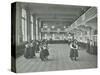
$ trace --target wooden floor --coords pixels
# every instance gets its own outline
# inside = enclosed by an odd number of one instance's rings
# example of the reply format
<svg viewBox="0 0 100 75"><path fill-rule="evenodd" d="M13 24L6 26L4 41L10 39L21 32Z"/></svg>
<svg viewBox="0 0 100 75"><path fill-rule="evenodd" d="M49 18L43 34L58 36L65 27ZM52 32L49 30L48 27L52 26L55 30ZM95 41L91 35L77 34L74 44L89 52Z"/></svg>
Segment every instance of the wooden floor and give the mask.
<svg viewBox="0 0 100 75"><path fill-rule="evenodd" d="M50 44L49 47L50 57L49 55L49 60L45 62L42 62L39 58L39 54L35 54L38 56L36 58L28 59L26 59L22 56L18 58L17 59L16 64L17 72L36 72L45 71L49 71L64 70L79 69L92 68L96 68L97 66L97 56L93 55L87 53L86 50L79 50L79 57L77 61L74 61L70 60L69 55L70 48L69 47L67 44Z"/></svg>

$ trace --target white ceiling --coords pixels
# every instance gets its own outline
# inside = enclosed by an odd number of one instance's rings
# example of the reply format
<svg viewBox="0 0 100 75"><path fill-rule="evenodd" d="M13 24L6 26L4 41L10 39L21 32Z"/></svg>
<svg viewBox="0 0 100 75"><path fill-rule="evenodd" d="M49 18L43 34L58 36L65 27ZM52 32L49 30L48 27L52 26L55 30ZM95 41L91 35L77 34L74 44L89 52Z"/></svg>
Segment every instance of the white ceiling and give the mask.
<svg viewBox="0 0 100 75"><path fill-rule="evenodd" d="M52 25L57 25L56 26L59 24L56 24L55 23L55 22L58 23L56 22L60 23L61 21L62 25L61 23L61 26L65 26L65 24L63 24L62 22L66 22L66 24L67 28L69 26L76 20L91 7L87 6L80 6L66 5L61 5L47 4L32 3L21 3L21 6L24 8L28 8L30 10L31 14L35 14L38 19L49 24L46 25L50 25L49 23L53 23L55 24L52 24Z"/></svg>

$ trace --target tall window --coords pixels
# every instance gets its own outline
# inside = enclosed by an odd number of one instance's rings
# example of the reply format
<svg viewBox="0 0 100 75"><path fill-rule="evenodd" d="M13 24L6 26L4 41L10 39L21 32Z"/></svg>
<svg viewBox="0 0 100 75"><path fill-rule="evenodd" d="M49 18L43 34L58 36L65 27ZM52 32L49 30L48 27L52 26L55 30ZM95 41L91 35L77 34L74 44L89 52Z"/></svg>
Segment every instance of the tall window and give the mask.
<svg viewBox="0 0 100 75"><path fill-rule="evenodd" d="M27 41L27 17L26 10L24 9L22 9L22 20L21 18L22 22L22 33L23 41Z"/></svg>
<svg viewBox="0 0 100 75"><path fill-rule="evenodd" d="M34 37L33 32L34 34L33 27L33 16L31 14L31 40L35 39L34 38L33 35Z"/></svg>
<svg viewBox="0 0 100 75"><path fill-rule="evenodd" d="M38 20L36 18L36 40L38 40Z"/></svg>

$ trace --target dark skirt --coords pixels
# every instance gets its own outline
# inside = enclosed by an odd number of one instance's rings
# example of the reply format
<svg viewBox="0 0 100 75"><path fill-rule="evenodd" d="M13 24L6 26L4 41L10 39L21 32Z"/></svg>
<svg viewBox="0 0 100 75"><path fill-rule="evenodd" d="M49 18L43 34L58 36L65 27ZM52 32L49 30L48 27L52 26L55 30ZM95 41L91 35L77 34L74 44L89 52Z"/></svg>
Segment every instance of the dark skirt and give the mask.
<svg viewBox="0 0 100 75"><path fill-rule="evenodd" d="M78 57L78 50L74 49L71 49L70 52L70 57Z"/></svg>
<svg viewBox="0 0 100 75"><path fill-rule="evenodd" d="M44 54L45 56L49 56L49 51L48 50L44 50Z"/></svg>
<svg viewBox="0 0 100 75"><path fill-rule="evenodd" d="M25 58L33 58L34 55L35 57L35 53L32 47L28 47L30 48L25 48L24 55Z"/></svg>
<svg viewBox="0 0 100 75"><path fill-rule="evenodd" d="M25 48L24 55L25 58L29 58L29 54L30 54L29 48Z"/></svg>
<svg viewBox="0 0 100 75"><path fill-rule="evenodd" d="M44 50L40 51L40 59L43 60L48 56L49 56L49 51L47 50Z"/></svg>
<svg viewBox="0 0 100 75"><path fill-rule="evenodd" d="M44 60L45 56L43 49L41 52L40 50L40 59L43 60Z"/></svg>
<svg viewBox="0 0 100 75"><path fill-rule="evenodd" d="M34 57L35 55L35 48L32 48L32 51Z"/></svg>
<svg viewBox="0 0 100 75"><path fill-rule="evenodd" d="M37 53L39 50L39 45L36 45L35 49Z"/></svg>

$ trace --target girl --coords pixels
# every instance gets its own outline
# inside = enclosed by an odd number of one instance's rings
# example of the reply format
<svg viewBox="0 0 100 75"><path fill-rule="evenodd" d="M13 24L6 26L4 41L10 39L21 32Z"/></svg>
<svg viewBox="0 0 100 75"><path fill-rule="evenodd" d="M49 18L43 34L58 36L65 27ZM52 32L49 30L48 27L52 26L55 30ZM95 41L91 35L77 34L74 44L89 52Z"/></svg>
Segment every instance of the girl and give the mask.
<svg viewBox="0 0 100 75"><path fill-rule="evenodd" d="M44 44L41 48L40 55L40 59L43 61L48 60L49 53L48 48L46 44Z"/></svg>
<svg viewBox="0 0 100 75"><path fill-rule="evenodd" d="M29 52L30 48L29 43L28 41L25 46L24 56L25 58L29 58L30 50Z"/></svg>
<svg viewBox="0 0 100 75"><path fill-rule="evenodd" d="M77 60L78 54L78 46L74 40L70 45L70 49L71 47L70 52L70 56L71 60Z"/></svg>

